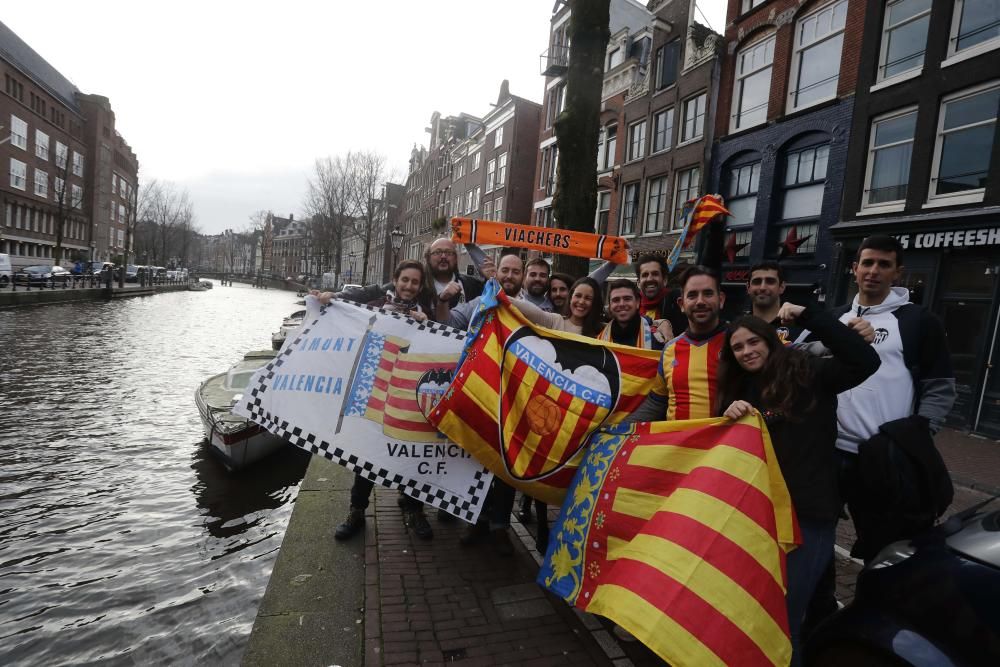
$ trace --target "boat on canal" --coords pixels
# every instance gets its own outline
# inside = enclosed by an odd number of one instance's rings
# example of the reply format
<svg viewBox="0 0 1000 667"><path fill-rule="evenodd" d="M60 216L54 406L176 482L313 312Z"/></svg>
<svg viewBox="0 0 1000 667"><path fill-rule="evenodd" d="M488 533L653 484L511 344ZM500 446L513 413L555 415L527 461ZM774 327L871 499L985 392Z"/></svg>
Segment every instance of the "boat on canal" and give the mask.
<svg viewBox="0 0 1000 667"><path fill-rule="evenodd" d="M190 291L194 291L201 292L210 290L211 284L207 281L201 281L189 284L188 289Z"/></svg>
<svg viewBox="0 0 1000 667"><path fill-rule="evenodd" d="M294 312L283 320L280 330L272 334L272 347L275 351L280 350L288 335L297 330L302 324L307 312L305 309Z"/></svg>
<svg viewBox="0 0 1000 667"><path fill-rule="evenodd" d="M285 444L284 440L251 421L233 413L232 408L243 396L254 373L274 358L275 350L261 350L248 353L226 372L213 376L202 382L195 393L195 401L201 417L204 433L213 454L217 455L230 470L238 470L250 465L274 453Z"/></svg>

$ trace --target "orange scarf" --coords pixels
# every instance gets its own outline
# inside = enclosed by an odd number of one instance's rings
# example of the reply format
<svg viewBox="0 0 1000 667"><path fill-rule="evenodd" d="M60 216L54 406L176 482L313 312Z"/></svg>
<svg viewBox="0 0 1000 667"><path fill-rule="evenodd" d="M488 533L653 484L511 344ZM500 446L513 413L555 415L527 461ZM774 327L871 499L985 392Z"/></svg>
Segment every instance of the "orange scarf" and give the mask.
<svg viewBox="0 0 1000 667"><path fill-rule="evenodd" d="M470 243L532 249L547 253L561 254L587 258L600 258L619 264L628 263L630 259L625 241L620 237L511 223L487 221L456 217L451 219L452 241L456 243Z"/></svg>

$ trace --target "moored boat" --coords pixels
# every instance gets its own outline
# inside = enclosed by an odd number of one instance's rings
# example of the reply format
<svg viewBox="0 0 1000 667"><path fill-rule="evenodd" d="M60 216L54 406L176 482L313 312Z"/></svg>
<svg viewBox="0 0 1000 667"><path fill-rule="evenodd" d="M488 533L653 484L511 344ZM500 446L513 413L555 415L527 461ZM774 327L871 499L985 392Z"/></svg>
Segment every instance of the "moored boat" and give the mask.
<svg viewBox="0 0 1000 667"><path fill-rule="evenodd" d="M233 413L232 408L243 396L254 373L274 358L275 352L271 350L261 350L247 353L242 360L231 367L227 372L212 376L202 383L195 392L195 401L201 416L205 436L210 445L212 453L218 455L229 470L237 470L252 464L275 452L285 444L283 440L255 423Z"/></svg>

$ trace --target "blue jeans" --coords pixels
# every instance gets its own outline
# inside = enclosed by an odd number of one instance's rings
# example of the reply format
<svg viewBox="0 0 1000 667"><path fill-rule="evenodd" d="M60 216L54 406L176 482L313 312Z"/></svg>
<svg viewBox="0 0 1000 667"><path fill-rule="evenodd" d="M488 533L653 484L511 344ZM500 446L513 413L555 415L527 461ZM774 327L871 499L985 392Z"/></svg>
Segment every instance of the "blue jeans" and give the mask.
<svg viewBox="0 0 1000 667"><path fill-rule="evenodd" d="M802 655L800 641L801 628L810 600L817 585L832 557L835 540L836 520L818 520L799 517L799 523L802 539L802 545L787 555L787 567L788 587L786 597L790 634L793 653L791 664L794 667L801 665Z"/></svg>

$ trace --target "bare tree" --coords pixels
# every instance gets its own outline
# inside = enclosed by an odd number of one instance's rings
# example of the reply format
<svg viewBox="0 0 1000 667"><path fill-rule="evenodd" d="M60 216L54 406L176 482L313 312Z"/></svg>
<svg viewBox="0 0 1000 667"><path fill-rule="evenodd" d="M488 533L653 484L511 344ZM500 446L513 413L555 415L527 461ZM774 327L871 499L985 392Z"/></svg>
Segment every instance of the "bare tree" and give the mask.
<svg viewBox="0 0 1000 667"><path fill-rule="evenodd" d="M359 231L354 224L357 216L356 199L352 189L354 184L353 167L355 160L352 152L344 156L328 157L316 160L314 176L308 181L308 192L305 207L313 219L309 229L314 250L322 259L325 268L330 267L335 274L335 282L339 284L342 271L342 259L345 235Z"/></svg>
<svg viewBox="0 0 1000 667"><path fill-rule="evenodd" d="M351 191L355 208L358 212L362 227L359 235L364 241L362 272L362 284L367 284L369 259L373 229L380 209L382 188L388 177L386 156L370 151L351 153L351 172L352 182Z"/></svg>
<svg viewBox="0 0 1000 667"><path fill-rule="evenodd" d="M271 221L274 214L269 210L258 210L249 216L250 222L250 230L254 233L255 248L261 257L260 274L266 274L268 267L264 266L268 256L268 252L273 246L273 230Z"/></svg>
<svg viewBox="0 0 1000 667"><path fill-rule="evenodd" d="M119 287L124 287L125 275L130 261L130 255L137 256L135 239L139 221L148 219L150 206L159 192L159 183L155 179L141 185L128 186L126 190L126 201L125 218L121 221L125 228L125 241L123 253L123 267L119 277Z"/></svg>
<svg viewBox="0 0 1000 667"><path fill-rule="evenodd" d="M63 249L63 241L65 237L67 225L73 221L81 222L82 210L85 194L84 186L73 185L70 181L73 175L82 177L83 173L82 168L78 174L70 165L70 149L64 146L61 153L58 149L58 143L54 169L54 194L56 205L54 228L56 243L54 250L53 262L56 266L61 264Z"/></svg>
<svg viewBox="0 0 1000 667"><path fill-rule="evenodd" d="M592 231L596 205L597 175L597 153L600 107L603 82L603 67L609 36L610 0L569 0L570 10L568 37L570 45L565 109L554 122L559 153L556 191L553 202L553 215L555 223L560 228L578 231ZM554 269L572 275L584 275L587 270L587 260L557 254Z"/></svg>

